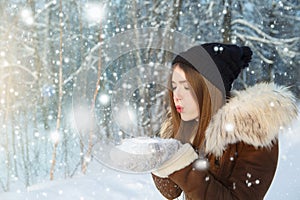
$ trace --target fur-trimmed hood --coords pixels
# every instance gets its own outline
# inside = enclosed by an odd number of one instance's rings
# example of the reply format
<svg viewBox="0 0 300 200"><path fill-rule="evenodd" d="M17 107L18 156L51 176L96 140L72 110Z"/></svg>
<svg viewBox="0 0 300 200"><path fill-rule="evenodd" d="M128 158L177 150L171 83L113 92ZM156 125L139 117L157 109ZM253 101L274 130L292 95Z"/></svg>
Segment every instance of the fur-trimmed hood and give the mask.
<svg viewBox="0 0 300 200"><path fill-rule="evenodd" d="M273 83L260 83L245 90L232 92L232 98L221 108L217 112L213 117L205 133L205 152L208 154L213 154L218 157L222 155L228 144L231 144L242 141L255 147L270 147L275 140L277 139L279 131L297 118L298 112L294 95L291 93L287 87L279 86ZM170 138L172 134L172 122L171 124L170 114L163 125L160 133L162 138Z"/></svg>

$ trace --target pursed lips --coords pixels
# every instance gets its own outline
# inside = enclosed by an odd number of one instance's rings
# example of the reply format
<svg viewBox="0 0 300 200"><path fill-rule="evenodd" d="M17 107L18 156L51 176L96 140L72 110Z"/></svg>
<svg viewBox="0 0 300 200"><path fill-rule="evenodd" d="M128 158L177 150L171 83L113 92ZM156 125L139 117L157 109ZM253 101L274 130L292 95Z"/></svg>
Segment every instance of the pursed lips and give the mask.
<svg viewBox="0 0 300 200"><path fill-rule="evenodd" d="M177 112L182 113L183 111L183 107L179 105L176 105L176 108Z"/></svg>

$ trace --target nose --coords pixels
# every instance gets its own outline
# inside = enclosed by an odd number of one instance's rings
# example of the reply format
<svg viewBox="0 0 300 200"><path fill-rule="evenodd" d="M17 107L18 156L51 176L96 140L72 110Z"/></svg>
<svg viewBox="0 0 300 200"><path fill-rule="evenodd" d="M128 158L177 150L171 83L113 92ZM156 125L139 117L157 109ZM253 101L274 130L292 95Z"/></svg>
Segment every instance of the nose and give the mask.
<svg viewBox="0 0 300 200"><path fill-rule="evenodd" d="M176 88L173 92L174 101L177 102L181 100L182 100L182 94L179 89L180 88Z"/></svg>

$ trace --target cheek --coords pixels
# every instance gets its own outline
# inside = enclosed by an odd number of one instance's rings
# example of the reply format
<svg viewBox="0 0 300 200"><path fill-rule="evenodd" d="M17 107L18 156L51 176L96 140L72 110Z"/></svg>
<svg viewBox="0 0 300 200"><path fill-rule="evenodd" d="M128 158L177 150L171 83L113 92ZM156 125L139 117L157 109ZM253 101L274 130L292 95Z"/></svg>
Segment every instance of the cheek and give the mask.
<svg viewBox="0 0 300 200"><path fill-rule="evenodd" d="M199 104L198 106L198 101L196 97L195 97L193 94L191 98L195 109L199 109L198 108Z"/></svg>
<svg viewBox="0 0 300 200"><path fill-rule="evenodd" d="M198 106L197 101L196 101L193 99L192 98L191 105L193 105L193 107L195 110Z"/></svg>
<svg viewBox="0 0 300 200"><path fill-rule="evenodd" d="M188 100L188 104L192 106L194 110L195 107L198 107L198 105L197 101L196 101L194 96L189 93L189 94L186 95L186 96Z"/></svg>

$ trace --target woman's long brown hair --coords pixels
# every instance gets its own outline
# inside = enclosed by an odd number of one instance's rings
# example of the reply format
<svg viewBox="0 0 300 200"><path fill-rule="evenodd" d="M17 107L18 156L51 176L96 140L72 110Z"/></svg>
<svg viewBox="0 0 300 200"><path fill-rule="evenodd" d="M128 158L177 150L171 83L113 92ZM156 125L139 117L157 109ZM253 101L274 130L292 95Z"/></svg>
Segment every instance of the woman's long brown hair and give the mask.
<svg viewBox="0 0 300 200"><path fill-rule="evenodd" d="M205 131L210 121L212 116L211 101L210 94L207 86L201 74L195 69L190 66L186 65L182 63L177 63L173 66L173 70L176 67L180 67L184 71L186 78L190 85L192 89L191 91L198 102L199 110L199 121L197 133L193 141L192 145L196 148L200 148L204 142L205 136ZM180 114L176 111L175 104L173 98L173 91L169 89L169 98L171 109L172 120L173 126L173 133L172 137L174 138L178 131L181 121ZM169 80L169 88L172 88L171 82L172 80L172 73Z"/></svg>

